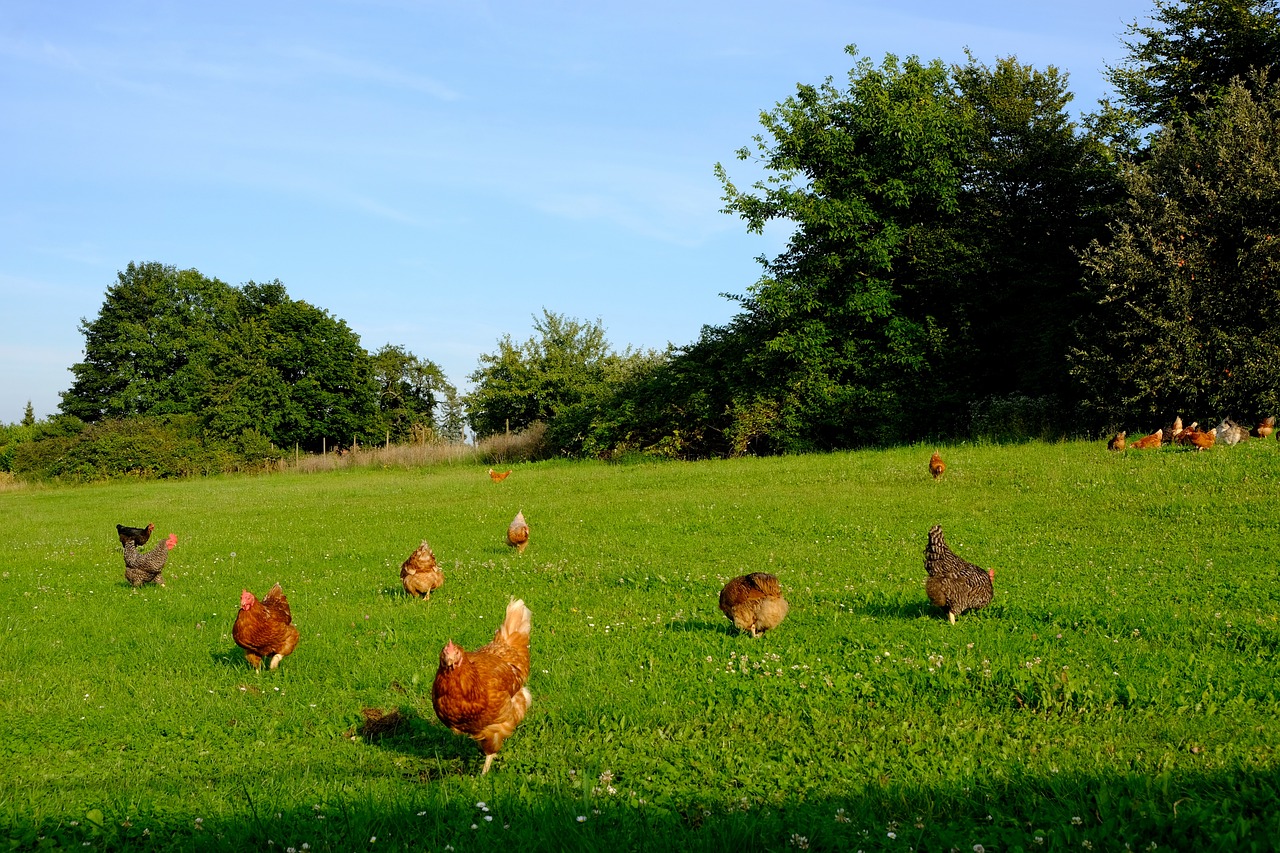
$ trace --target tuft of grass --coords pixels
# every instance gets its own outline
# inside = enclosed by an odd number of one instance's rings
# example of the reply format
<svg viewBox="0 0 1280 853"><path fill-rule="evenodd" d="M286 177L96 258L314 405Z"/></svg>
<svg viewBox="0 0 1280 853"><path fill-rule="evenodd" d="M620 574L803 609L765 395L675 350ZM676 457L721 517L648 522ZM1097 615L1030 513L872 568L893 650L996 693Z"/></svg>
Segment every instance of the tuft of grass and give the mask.
<svg viewBox="0 0 1280 853"><path fill-rule="evenodd" d="M9 535L0 546L0 707L3 711L0 835L12 848L389 850L800 849L1267 849L1280 832L1276 720L1280 716L1279 597L1274 580L1280 450L1270 442L1209 451L1108 454L1100 443L942 447L948 473L935 483L925 469L931 447L782 458L651 464L533 462L495 486L479 462L418 469L388 467L0 492ZM484 778L478 749L436 722L429 695L440 649L449 638L470 649L489 641L513 594L533 609L533 708ZM994 603L948 626L924 598L922 548L934 522L960 556L997 572ZM303 639L275 672L251 670L229 636L242 587L261 594L281 581ZM726 580L755 569L778 574L792 609L785 623L757 641L735 632L716 606ZM161 588L127 586L114 524L147 524L180 534ZM397 567L426 538L445 570L446 584L425 602L403 595ZM532 543L522 556L505 546L505 527L518 509L529 519Z"/></svg>

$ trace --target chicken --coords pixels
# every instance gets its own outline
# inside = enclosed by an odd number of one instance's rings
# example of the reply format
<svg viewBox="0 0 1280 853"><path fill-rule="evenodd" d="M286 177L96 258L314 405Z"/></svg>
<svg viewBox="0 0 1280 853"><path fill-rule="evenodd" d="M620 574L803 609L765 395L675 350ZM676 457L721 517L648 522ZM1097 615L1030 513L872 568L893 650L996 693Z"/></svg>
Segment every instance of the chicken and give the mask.
<svg viewBox="0 0 1280 853"><path fill-rule="evenodd" d="M937 451L934 451L928 463L928 468L934 480L940 479L946 468L945 464Z"/></svg>
<svg viewBox="0 0 1280 853"><path fill-rule="evenodd" d="M721 591L719 598L719 608L734 624L740 631L749 631L753 638L778 626L789 612L789 605L783 596L776 576L768 573L755 572L730 580Z"/></svg>
<svg viewBox="0 0 1280 853"><path fill-rule="evenodd" d="M1170 441L1175 442L1183 431L1183 425L1181 417L1177 416L1168 430ZM1195 425L1193 422L1193 429Z"/></svg>
<svg viewBox="0 0 1280 853"><path fill-rule="evenodd" d="M1107 446L1109 451L1123 451L1126 447L1126 437L1127 433L1124 431L1120 431L1108 442Z"/></svg>
<svg viewBox="0 0 1280 853"><path fill-rule="evenodd" d="M1249 431L1234 422L1229 418L1224 418L1222 422L1212 431L1215 437L1215 443L1222 443L1228 446L1233 446L1248 439Z"/></svg>
<svg viewBox="0 0 1280 853"><path fill-rule="evenodd" d="M1158 429L1155 433L1148 435L1129 445L1130 448L1136 450L1160 447L1163 441L1163 429Z"/></svg>
<svg viewBox="0 0 1280 853"><path fill-rule="evenodd" d="M1195 424L1183 430L1178 436L1177 444L1194 448L1198 451L1208 449L1214 446L1217 434L1213 431L1199 431Z"/></svg>
<svg viewBox="0 0 1280 853"><path fill-rule="evenodd" d="M1275 431L1275 416L1269 416L1258 423L1255 429L1257 436L1265 439L1271 436Z"/></svg>
<svg viewBox="0 0 1280 853"><path fill-rule="evenodd" d="M523 719L532 701L531 691L525 686L530 670L529 644L531 627L531 613L522 600L513 600L507 607L504 620L489 644L469 653L450 640L442 650L432 688L432 703L438 718L455 733L469 736L475 740L486 756L481 776L488 772L498 750Z"/></svg>
<svg viewBox="0 0 1280 853"><path fill-rule="evenodd" d="M509 526L507 533L507 539L508 545L516 548L519 553L522 553L528 543L530 533L529 527L524 518L522 511L519 511Z"/></svg>
<svg viewBox="0 0 1280 853"><path fill-rule="evenodd" d="M133 587L139 587L147 583L154 583L165 587L162 571L167 562L168 554L177 545L177 536L172 532L164 544L144 553L139 552L134 538L121 534L124 552L125 578ZM147 527L148 532L154 525Z"/></svg>
<svg viewBox="0 0 1280 853"><path fill-rule="evenodd" d="M500 473L491 468L488 471L489 476L493 482L500 482L506 479L512 472L510 469Z"/></svg>
<svg viewBox="0 0 1280 853"><path fill-rule="evenodd" d="M260 602L248 589L242 591L240 607L233 627L232 636L237 645L245 650L245 659L256 669L260 669L263 659L269 659L269 669L276 669L282 659L296 648L300 635L299 630L292 624L291 609L278 581Z"/></svg>
<svg viewBox="0 0 1280 853"><path fill-rule="evenodd" d="M141 547L147 543L155 526L153 523L149 523L145 528L130 527L118 524L116 525L119 539L123 546L128 541L132 541L136 546Z"/></svg>
<svg viewBox="0 0 1280 853"><path fill-rule="evenodd" d="M422 596L424 600L429 599L431 592L444 584L444 576L428 543L424 540L421 544L401 565L400 576L405 592L413 596Z"/></svg>
<svg viewBox="0 0 1280 853"><path fill-rule="evenodd" d="M945 542L942 529L939 525L934 525L929 532L927 546L925 550L925 567L927 572L926 591L931 603L946 610L950 623L955 624L956 616L968 610L980 609L989 604L993 597L994 570L984 570L960 558L951 551Z"/></svg>

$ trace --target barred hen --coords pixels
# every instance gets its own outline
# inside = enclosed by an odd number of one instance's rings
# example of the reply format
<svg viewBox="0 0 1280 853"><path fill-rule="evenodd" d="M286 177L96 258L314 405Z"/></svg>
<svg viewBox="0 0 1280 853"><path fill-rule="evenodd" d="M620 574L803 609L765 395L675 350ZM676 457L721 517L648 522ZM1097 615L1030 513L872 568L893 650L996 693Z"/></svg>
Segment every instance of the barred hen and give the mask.
<svg viewBox="0 0 1280 853"><path fill-rule="evenodd" d="M421 596L425 600L429 598L432 591L442 586L444 582L444 576L428 543L424 540L421 544L401 565L400 576L405 592L413 596Z"/></svg>
<svg viewBox="0 0 1280 853"><path fill-rule="evenodd" d="M176 546L177 540L176 534L171 533L165 543L145 553L139 552L133 538L127 538L122 535L126 580L134 587L139 587L147 583L154 583L165 587L162 571L167 562L169 552Z"/></svg>
<svg viewBox="0 0 1280 853"><path fill-rule="evenodd" d="M531 613L522 600L513 600L507 607L504 620L489 644L469 653L450 640L442 650L432 688L433 707L440 721L456 733L469 736L476 741L486 756L481 776L488 772L498 750L523 719L532 701L532 692L525 686L530 670L529 642L531 629Z"/></svg>
<svg viewBox="0 0 1280 853"><path fill-rule="evenodd" d="M151 534L154 530L154 523L150 523L144 528L137 528L116 524L119 539L122 545L132 541L137 547L141 547L145 545L149 539Z"/></svg>
<svg viewBox="0 0 1280 853"><path fill-rule="evenodd" d="M510 524L507 533L507 541L509 545L516 548L518 553L522 553L528 543L530 533L529 527L524 518L522 511L520 511Z"/></svg>
<svg viewBox="0 0 1280 853"><path fill-rule="evenodd" d="M778 626L788 614L789 606L782 594L777 577L769 573L757 572L729 580L719 595L719 608L734 624L739 630L748 631L754 637Z"/></svg>
<svg viewBox="0 0 1280 853"><path fill-rule="evenodd" d="M964 560L953 553L946 544L941 527L935 524L929 532L928 543L925 552L925 567L927 572L926 591L931 603L946 610L950 623L955 624L956 616L968 610L977 610L989 604L993 597L994 570L984 570Z"/></svg>
<svg viewBox="0 0 1280 853"><path fill-rule="evenodd" d="M292 623L291 609L278 581L260 602L248 589L242 590L241 603L233 627L232 636L237 645L245 650L245 659L256 669L260 669L263 659L269 659L269 669L276 669L283 658L295 649L301 633Z"/></svg>

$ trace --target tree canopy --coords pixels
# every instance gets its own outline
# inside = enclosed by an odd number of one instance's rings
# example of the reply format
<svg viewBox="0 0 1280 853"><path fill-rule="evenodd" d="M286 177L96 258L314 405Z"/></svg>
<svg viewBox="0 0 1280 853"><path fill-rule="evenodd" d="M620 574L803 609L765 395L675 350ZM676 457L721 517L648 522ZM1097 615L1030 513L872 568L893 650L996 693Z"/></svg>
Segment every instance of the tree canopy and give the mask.
<svg viewBox="0 0 1280 853"><path fill-rule="evenodd" d="M279 281L233 287L192 270L181 270L157 263L130 264L108 291L98 317L80 324L86 339L84 361L73 366L74 383L62 396L61 411L90 423L116 418L195 414L213 435L234 438L246 433L261 434L281 446L299 445L310 448L355 441L380 442L393 432L400 439L420 424L433 431L437 395L454 393L437 366L391 344L371 356L345 322L322 309L291 298Z"/></svg>

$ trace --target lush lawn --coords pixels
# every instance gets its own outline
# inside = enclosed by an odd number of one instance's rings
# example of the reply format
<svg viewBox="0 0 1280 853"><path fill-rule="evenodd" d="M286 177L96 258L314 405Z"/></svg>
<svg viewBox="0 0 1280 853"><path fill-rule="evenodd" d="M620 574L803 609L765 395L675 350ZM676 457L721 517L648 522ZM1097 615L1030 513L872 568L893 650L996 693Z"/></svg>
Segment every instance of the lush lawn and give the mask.
<svg viewBox="0 0 1280 853"><path fill-rule="evenodd" d="M0 710L0 840L25 848L294 850L665 849L1013 850L1270 849L1280 836L1280 585L1280 442L1253 442L1200 454L1169 450L1115 456L1096 444L942 448L949 470L939 483L926 474L930 447L778 459L659 465L549 464L521 466L497 485L477 466L228 478L0 493L7 535L0 545ZM469 649L489 640L511 595L523 597L533 611L533 709L483 779L479 749L437 724L428 697L440 647L451 637ZM995 603L951 627L926 605L922 553L930 524L941 523L956 553L997 573ZM277 672L253 673L229 635L242 586L261 595L278 579L287 591L303 640ZM778 573L793 609L786 623L758 641L732 632L715 601L726 579L755 569ZM162 587L128 588L114 525L148 523L180 536ZM397 566L426 537L446 569L446 585L425 605L401 594ZM360 737L362 708L399 709L408 723L380 740ZM506 524L523 508L533 539L522 557L503 545Z"/></svg>

